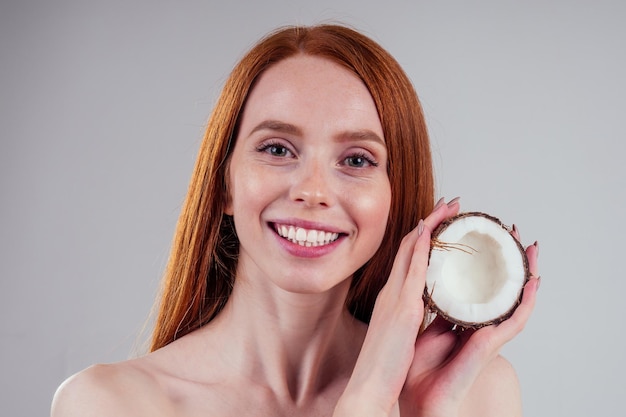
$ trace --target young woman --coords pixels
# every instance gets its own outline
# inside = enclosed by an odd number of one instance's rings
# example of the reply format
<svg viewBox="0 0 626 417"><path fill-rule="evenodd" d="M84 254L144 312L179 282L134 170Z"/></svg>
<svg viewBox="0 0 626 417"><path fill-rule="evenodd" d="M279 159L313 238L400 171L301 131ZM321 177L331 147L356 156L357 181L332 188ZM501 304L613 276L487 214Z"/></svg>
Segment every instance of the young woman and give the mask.
<svg viewBox="0 0 626 417"><path fill-rule="evenodd" d="M458 199L433 205L433 178L428 137L421 108L411 83L394 59L376 43L357 32L338 25L284 28L261 40L234 69L210 119L178 226L167 270L150 354L121 363L94 366L72 377L59 388L52 406L52 417L91 416L347 416L521 416L519 391L514 370L498 353L501 346L521 331L531 312L539 282L535 277L526 286L522 303L511 318L499 325L459 334L439 319L418 335L424 316L423 291L431 231L443 220L459 212ZM537 245L527 248L532 274L536 276Z"/></svg>

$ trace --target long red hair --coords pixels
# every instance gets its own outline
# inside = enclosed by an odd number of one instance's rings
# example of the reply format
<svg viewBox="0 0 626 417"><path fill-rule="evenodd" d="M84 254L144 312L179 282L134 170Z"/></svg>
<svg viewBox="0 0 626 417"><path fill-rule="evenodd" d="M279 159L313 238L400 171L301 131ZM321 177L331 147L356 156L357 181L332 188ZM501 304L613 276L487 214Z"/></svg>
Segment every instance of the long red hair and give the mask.
<svg viewBox="0 0 626 417"><path fill-rule="evenodd" d="M237 124L248 94L261 73L276 62L297 54L307 54L326 58L342 65L360 77L371 93L378 111L388 151L388 173L391 185L392 199L386 232L380 247L373 257L355 273L346 302L347 307L355 317L365 322L369 321L377 294L385 283L401 240L433 209L434 186L429 140L422 110L413 86L397 61L376 42L354 30L340 25L321 25L309 27L289 27L273 32L251 49L236 66L227 80L209 121L192 176L186 199L178 221L171 253L163 281L162 293L151 345L153 351L206 324L220 312L229 298L234 281L239 246L231 217L224 214L228 196L226 182L228 161L237 133Z"/></svg>

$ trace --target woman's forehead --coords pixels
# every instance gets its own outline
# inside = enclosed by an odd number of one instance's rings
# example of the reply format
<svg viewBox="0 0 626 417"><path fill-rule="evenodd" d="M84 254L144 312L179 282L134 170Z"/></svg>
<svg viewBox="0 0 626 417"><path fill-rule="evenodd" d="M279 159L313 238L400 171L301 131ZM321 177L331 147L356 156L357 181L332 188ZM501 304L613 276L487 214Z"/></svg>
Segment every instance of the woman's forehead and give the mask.
<svg viewBox="0 0 626 417"><path fill-rule="evenodd" d="M313 127L322 122L327 125L334 124L336 128L352 130L370 130L383 137L382 128L375 103L365 84L353 73L337 63L325 58L301 54L281 61L268 68L258 79L248 97L243 113L241 126L248 129L265 120L276 120L304 129L309 125Z"/></svg>

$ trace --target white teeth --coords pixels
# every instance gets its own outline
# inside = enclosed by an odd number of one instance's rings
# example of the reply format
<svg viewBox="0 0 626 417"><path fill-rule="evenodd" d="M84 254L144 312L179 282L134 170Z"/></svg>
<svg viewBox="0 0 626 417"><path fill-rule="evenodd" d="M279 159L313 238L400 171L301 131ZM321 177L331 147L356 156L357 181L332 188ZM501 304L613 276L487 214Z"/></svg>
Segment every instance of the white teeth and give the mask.
<svg viewBox="0 0 626 417"><path fill-rule="evenodd" d="M309 230L307 233L306 238L307 244L311 245L315 244L316 246L317 242L317 236L318 232L315 230Z"/></svg>
<svg viewBox="0 0 626 417"><path fill-rule="evenodd" d="M306 229L292 226L282 225L276 225L275 229L279 235L298 245L309 247L312 246L320 246L328 244L334 241L339 237L338 233L327 232L320 230Z"/></svg>

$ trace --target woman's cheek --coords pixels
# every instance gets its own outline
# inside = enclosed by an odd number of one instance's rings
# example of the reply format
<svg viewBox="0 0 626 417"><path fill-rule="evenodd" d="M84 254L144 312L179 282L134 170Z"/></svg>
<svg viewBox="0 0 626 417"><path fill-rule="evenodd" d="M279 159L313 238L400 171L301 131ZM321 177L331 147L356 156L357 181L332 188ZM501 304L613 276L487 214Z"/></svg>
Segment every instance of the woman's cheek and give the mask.
<svg viewBox="0 0 626 417"><path fill-rule="evenodd" d="M349 203L353 210L359 211L354 213L358 220L359 229L377 237L374 244L377 250L384 236L389 216L391 201L390 183L386 182L379 186L364 187L363 189L359 190Z"/></svg>

